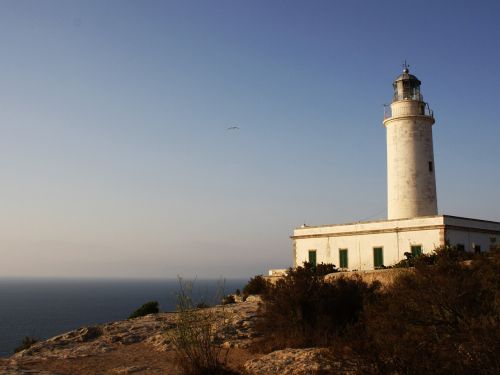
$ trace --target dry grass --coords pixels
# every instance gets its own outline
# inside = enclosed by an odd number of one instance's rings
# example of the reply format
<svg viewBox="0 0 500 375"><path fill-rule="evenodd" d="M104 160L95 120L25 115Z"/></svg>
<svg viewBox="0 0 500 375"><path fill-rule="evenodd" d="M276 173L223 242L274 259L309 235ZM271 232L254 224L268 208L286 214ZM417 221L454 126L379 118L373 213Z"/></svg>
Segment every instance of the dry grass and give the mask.
<svg viewBox="0 0 500 375"><path fill-rule="evenodd" d="M180 290L178 296L177 310L178 314L175 327L170 333L170 337L174 345L177 355L177 363L186 375L238 374L227 367L227 360L230 348L222 348L217 339L219 334L228 330L228 325L225 312L224 307L217 309L212 308L196 309L191 296L192 284L184 282L180 279ZM220 289L220 296L224 295Z"/></svg>

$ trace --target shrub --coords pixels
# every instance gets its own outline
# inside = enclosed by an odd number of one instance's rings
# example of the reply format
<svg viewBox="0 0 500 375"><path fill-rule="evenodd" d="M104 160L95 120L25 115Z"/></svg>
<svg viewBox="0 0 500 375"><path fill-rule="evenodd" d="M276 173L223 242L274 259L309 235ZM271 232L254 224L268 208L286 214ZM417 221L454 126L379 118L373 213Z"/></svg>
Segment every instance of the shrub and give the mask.
<svg viewBox="0 0 500 375"><path fill-rule="evenodd" d="M263 294L266 290L268 282L260 275L257 275L250 279L243 289L243 300L244 300L250 295L258 295Z"/></svg>
<svg viewBox="0 0 500 375"><path fill-rule="evenodd" d="M304 262L303 267L306 268L314 268L315 270L315 274L318 276L324 276L333 273L339 272L338 268L334 264L328 263L320 263L315 266L308 262Z"/></svg>
<svg viewBox="0 0 500 375"><path fill-rule="evenodd" d="M388 268L406 268L413 267L417 264L434 264L436 260L436 253L428 254L422 254L415 256L409 252L405 252L404 254L406 258Z"/></svg>
<svg viewBox="0 0 500 375"><path fill-rule="evenodd" d="M144 316L150 314L158 313L159 311L159 305L157 301L149 301L133 312L129 317L129 319L131 319Z"/></svg>
<svg viewBox="0 0 500 375"><path fill-rule="evenodd" d="M263 303L260 316L257 322L257 329L263 334L263 338L259 344L266 350L274 350L289 347L295 347L318 346L330 343L337 335L341 335L347 326L356 322L366 300L374 298L379 287L378 282L370 285L362 281L359 276L351 278L342 277L329 281L325 281L323 275L318 274L318 267L306 266L289 270L286 276L278 281L273 285L268 285L266 292L262 295Z"/></svg>
<svg viewBox="0 0 500 375"><path fill-rule="evenodd" d="M435 264L439 262L456 261L460 261L469 260L478 256L472 253L466 252L462 249L460 249L456 246L452 246L448 244L446 245L435 249L432 253L428 254L421 254L417 256L413 256L410 252L406 252L403 254L407 257L389 268L403 268L414 267L418 265L431 265Z"/></svg>
<svg viewBox="0 0 500 375"><path fill-rule="evenodd" d="M20 345L14 349L14 352L17 353L23 350L25 350L29 348L33 345L38 342L38 339L37 339L33 337L25 336L27 337L24 337Z"/></svg>
<svg viewBox="0 0 500 375"><path fill-rule="evenodd" d="M416 263L414 272L401 274L380 298L368 305L364 310L360 323L351 335L349 345L355 348L356 352L368 359L378 367L376 373L411 375L416 374L442 375L447 374L500 374L500 364L498 360L498 338L500 334L500 258L498 253L484 254L468 264L460 261L464 258L452 248L438 250L435 264L431 266L423 263Z"/></svg>
<svg viewBox="0 0 500 375"><path fill-rule="evenodd" d="M192 284L179 280L180 284L180 290L177 299L177 318L175 327L170 334L173 345L177 355L177 363L186 375L196 375L237 374L226 367L229 349L223 349L216 341L219 331L223 334L228 328L224 310L218 311L215 309L195 309L191 298Z"/></svg>
<svg viewBox="0 0 500 375"><path fill-rule="evenodd" d="M442 262L447 263L445 262L453 261L451 262L470 260L476 258L480 258L483 256L480 254L476 254L471 252L467 252L463 249L459 249L457 246L453 246L446 244L447 245L437 248L434 252L434 263L431 264L436 264Z"/></svg>
<svg viewBox="0 0 500 375"><path fill-rule="evenodd" d="M232 304L236 303L234 295L228 295L224 297L221 302L222 304L223 305Z"/></svg>
<svg viewBox="0 0 500 375"><path fill-rule="evenodd" d="M202 309L211 307L207 304L208 303L203 302L201 302L197 304L196 307L198 309Z"/></svg>

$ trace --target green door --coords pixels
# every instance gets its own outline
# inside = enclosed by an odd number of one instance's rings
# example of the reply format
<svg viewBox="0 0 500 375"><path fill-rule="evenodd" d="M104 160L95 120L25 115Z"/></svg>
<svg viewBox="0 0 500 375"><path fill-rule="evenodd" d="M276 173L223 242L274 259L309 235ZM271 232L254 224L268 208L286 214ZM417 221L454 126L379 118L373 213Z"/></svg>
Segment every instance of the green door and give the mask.
<svg viewBox="0 0 500 375"><path fill-rule="evenodd" d="M383 266L383 248L381 247L375 247L374 249L373 247L374 261L374 268L378 268Z"/></svg>
<svg viewBox="0 0 500 375"><path fill-rule="evenodd" d="M348 268L348 250L346 249L339 249L339 258L340 268Z"/></svg>
<svg viewBox="0 0 500 375"><path fill-rule="evenodd" d="M417 257L421 255L422 253L422 246L420 245L414 245L412 246L411 247L411 253L413 257Z"/></svg>
<svg viewBox="0 0 500 375"><path fill-rule="evenodd" d="M311 265L315 267L317 263L316 258L316 250L309 250L309 262Z"/></svg>

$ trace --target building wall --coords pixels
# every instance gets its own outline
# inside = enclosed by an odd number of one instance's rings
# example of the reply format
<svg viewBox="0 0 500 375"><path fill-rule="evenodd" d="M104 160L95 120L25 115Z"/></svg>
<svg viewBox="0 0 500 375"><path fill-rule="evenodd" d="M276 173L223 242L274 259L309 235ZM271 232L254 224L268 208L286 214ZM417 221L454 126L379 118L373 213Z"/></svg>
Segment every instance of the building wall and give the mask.
<svg viewBox="0 0 500 375"><path fill-rule="evenodd" d="M374 266L373 247L383 247L383 265L390 266L405 258L404 253L411 252L411 245L421 245L423 253L430 253L447 241L452 245L463 244L466 251L474 251L473 244L481 246L481 251L488 251L493 243L500 241L500 223L495 222L449 216L432 216L403 220L392 220L312 227L304 227L298 228L294 231L293 242L294 267L300 265L309 260L309 250L316 250L316 263L332 263L340 267L339 249L348 249L348 270L372 270Z"/></svg>
<svg viewBox="0 0 500 375"><path fill-rule="evenodd" d="M444 222L446 227L445 234L446 240L452 245L463 245L466 251L474 251L474 245L479 245L482 252L483 251L488 251L492 245L497 243L500 238L500 223L452 216L444 216Z"/></svg>
<svg viewBox="0 0 500 375"><path fill-rule="evenodd" d="M491 245L496 242L497 236L493 234L476 232L468 230L468 231L452 229L446 230L446 237L448 242L452 245L463 245L465 250L470 252L474 251L473 245L477 245L480 246L481 251L488 251Z"/></svg>
<svg viewBox="0 0 500 375"><path fill-rule="evenodd" d="M317 263L331 263L340 266L339 249L348 249L348 270L369 270L374 269L373 247L383 247L383 253L384 265L387 266L394 264L405 258L404 253L411 252L411 245L421 245L423 253L430 253L440 245L440 228L415 231L397 231L391 232L370 234L348 235L318 237L295 239L296 264L299 265L308 260L310 250L316 250Z"/></svg>

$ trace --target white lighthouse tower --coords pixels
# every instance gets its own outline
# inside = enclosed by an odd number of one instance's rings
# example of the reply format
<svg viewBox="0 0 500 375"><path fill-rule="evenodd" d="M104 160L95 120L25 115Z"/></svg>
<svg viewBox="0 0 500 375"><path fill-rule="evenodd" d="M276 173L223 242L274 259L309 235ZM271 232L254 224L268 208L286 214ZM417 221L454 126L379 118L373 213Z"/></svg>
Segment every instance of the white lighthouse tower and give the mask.
<svg viewBox="0 0 500 375"><path fill-rule="evenodd" d="M394 96L389 111L386 111L384 125L387 130L387 166L388 188L388 219L401 219L437 215L437 203L433 145L432 126L435 122L432 112L424 101L420 89L421 82L413 75L409 74L408 67L405 62L403 73L393 82Z"/></svg>

